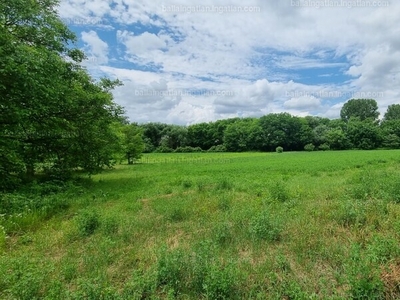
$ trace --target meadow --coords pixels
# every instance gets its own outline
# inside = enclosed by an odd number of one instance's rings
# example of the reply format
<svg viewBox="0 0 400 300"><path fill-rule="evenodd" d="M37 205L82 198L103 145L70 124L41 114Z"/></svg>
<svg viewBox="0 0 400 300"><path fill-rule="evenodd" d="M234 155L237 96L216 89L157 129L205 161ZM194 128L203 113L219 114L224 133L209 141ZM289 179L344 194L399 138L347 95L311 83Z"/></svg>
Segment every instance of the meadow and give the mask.
<svg viewBox="0 0 400 300"><path fill-rule="evenodd" d="M0 214L0 299L351 299L400 299L400 150L374 150L370 151L335 151L264 153L196 153L146 154L135 165L121 165L89 178L83 176L72 184L50 183L25 193L3 195Z"/></svg>

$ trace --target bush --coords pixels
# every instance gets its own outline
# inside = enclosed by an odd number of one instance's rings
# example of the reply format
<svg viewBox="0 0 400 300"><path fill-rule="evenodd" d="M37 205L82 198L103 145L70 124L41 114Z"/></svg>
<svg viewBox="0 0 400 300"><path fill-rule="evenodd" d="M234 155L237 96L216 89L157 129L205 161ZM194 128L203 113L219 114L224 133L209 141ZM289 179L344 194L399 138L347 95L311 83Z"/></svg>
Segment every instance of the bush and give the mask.
<svg viewBox="0 0 400 300"><path fill-rule="evenodd" d="M156 148L154 152L157 153L169 153L173 152L173 149L165 146L160 146Z"/></svg>
<svg viewBox="0 0 400 300"><path fill-rule="evenodd" d="M217 146L213 146L208 149L208 152L226 152L226 147L223 145L215 145Z"/></svg>
<svg viewBox="0 0 400 300"><path fill-rule="evenodd" d="M318 149L323 151L330 150L330 148L329 144L325 143L324 143L320 145L319 145Z"/></svg>
<svg viewBox="0 0 400 300"><path fill-rule="evenodd" d="M283 147L279 146L277 147L276 148L276 152L279 153L283 153Z"/></svg>
<svg viewBox="0 0 400 300"><path fill-rule="evenodd" d="M187 153L200 152L204 151L199 147L196 147L187 146L183 147L179 147L174 150L174 152L179 153Z"/></svg>
<svg viewBox="0 0 400 300"><path fill-rule="evenodd" d="M304 146L304 150L310 152L314 150L315 148L315 146L311 143L308 144Z"/></svg>

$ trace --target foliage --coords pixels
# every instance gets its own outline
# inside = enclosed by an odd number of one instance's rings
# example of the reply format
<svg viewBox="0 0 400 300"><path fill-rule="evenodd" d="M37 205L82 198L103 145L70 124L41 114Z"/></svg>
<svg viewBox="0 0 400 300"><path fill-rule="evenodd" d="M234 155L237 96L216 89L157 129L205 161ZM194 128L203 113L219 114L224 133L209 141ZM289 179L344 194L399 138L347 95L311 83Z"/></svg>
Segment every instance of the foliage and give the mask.
<svg viewBox="0 0 400 300"><path fill-rule="evenodd" d="M383 119L385 121L396 120L400 120L400 104L391 104L393 105L389 105Z"/></svg>
<svg viewBox="0 0 400 300"><path fill-rule="evenodd" d="M372 122L369 120L362 121L362 120L355 118L350 118L348 122L347 134L348 138L354 147L358 149L362 149L366 150L375 149L381 145L381 140L382 138L381 133L377 124Z"/></svg>
<svg viewBox="0 0 400 300"><path fill-rule="evenodd" d="M315 146L314 145L310 143L311 144L308 144L304 146L304 150L310 152L314 150L315 148Z"/></svg>
<svg viewBox="0 0 400 300"><path fill-rule="evenodd" d="M207 151L210 152L226 152L227 150L225 146L223 145L216 145L218 146L213 146L208 149Z"/></svg>
<svg viewBox="0 0 400 300"><path fill-rule="evenodd" d="M181 153L187 153L198 152L202 152L202 149L199 147L183 146L185 147L179 147L174 150L174 152Z"/></svg>
<svg viewBox="0 0 400 300"><path fill-rule="evenodd" d="M127 125L126 124L123 128L124 139L123 140L123 150L128 161L128 164L133 164L133 162L141 157L145 147L142 137L142 131L140 127L139 128L137 124L134 123Z"/></svg>
<svg viewBox="0 0 400 300"><path fill-rule="evenodd" d="M379 117L379 113L377 103L374 99L351 99L345 103L342 108L340 114L342 121L348 122L352 118L358 118L363 121L368 119L374 121Z"/></svg>
<svg viewBox="0 0 400 300"><path fill-rule="evenodd" d="M111 127L113 123L122 121L122 108L113 102L111 90L120 84L119 80L113 81L105 78L95 82L79 64L85 57L83 52L74 47L76 37L59 18L56 12L57 1L25 1L17 0L0 6L2 17L0 21L0 78L2 94L0 101L0 173L4 179L0 184L0 189L5 189L13 186L23 179L31 179L44 163L52 174L67 172L75 168L82 168L92 173L103 167L112 165L113 155L118 145L118 139Z"/></svg>
<svg viewBox="0 0 400 300"><path fill-rule="evenodd" d="M330 148L329 144L325 143L320 145L319 145L318 149L324 151L330 150Z"/></svg>
<svg viewBox="0 0 400 300"><path fill-rule="evenodd" d="M283 147L279 146L277 147L275 148L277 149L275 149L277 153L283 153Z"/></svg>

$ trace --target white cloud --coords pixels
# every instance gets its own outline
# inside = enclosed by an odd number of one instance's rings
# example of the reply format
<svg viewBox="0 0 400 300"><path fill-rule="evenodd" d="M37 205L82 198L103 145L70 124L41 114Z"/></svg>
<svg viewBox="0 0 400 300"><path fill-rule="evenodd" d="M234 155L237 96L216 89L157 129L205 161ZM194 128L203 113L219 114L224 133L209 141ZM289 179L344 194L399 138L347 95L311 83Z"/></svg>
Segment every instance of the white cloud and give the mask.
<svg viewBox="0 0 400 300"><path fill-rule="evenodd" d="M98 34L94 31L90 30L92 31L86 32L82 32L81 36L82 40L85 44L85 52L88 57L88 61L85 63L94 64L108 64L108 44L99 38Z"/></svg>
<svg viewBox="0 0 400 300"><path fill-rule="evenodd" d="M342 103L335 103L331 97L324 97L317 94L326 91L383 93L383 97L376 97L382 114L389 104L398 103L400 96L400 26L400 2L391 1L389 7L320 7L294 7L291 0L273 1L251 0L242 1L234 0L228 4L233 7L260 7L260 12L224 13L217 12L207 13L195 10L190 13L167 10L165 6L188 7L188 1L176 0L171 3L142 0L62 0L59 11L62 18L80 18L86 20L96 18L105 24L112 24L118 45L107 45L88 24L82 36L87 54L103 64L109 64L108 57L111 50L118 53L120 59L134 63L136 70L99 65L97 70L114 77L119 77L126 85L115 92L115 100L128 107L129 117L135 121L162 120L183 123L240 115L242 116L284 111L300 115L309 112L330 117L338 117ZM301 84L295 81L299 79L292 71L312 68L327 69L328 76L318 75L324 81L346 75L353 76L350 80L328 84ZM154 89L153 82L165 91L182 91L179 95L167 93L152 97L132 99L132 89ZM190 6L228 6L223 0L207 0L201 1L190 1ZM201 95L184 94L193 89L215 92ZM157 71L140 71L149 66L157 66ZM217 91L234 91L233 95L219 95Z"/></svg>
<svg viewBox="0 0 400 300"><path fill-rule="evenodd" d="M318 109L321 105L321 100L313 96L302 96L304 97L295 98L291 98L291 99L284 102L284 107L288 109L296 109L302 111L307 110Z"/></svg>

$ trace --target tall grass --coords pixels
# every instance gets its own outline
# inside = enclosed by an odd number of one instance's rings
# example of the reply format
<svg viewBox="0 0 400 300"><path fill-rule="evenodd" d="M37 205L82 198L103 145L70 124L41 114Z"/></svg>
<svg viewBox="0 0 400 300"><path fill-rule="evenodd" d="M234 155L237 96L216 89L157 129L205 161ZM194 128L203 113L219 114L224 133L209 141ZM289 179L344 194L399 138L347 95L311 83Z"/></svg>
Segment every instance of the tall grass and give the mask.
<svg viewBox="0 0 400 300"><path fill-rule="evenodd" d="M399 199L400 151L391 151L362 151L285 153L212 153L146 154L140 163L132 166L122 165L93 177L91 181L57 190L39 188L31 197L28 193L2 195L0 222L0 299L152 299L385 299L400 298L400 208Z"/></svg>

